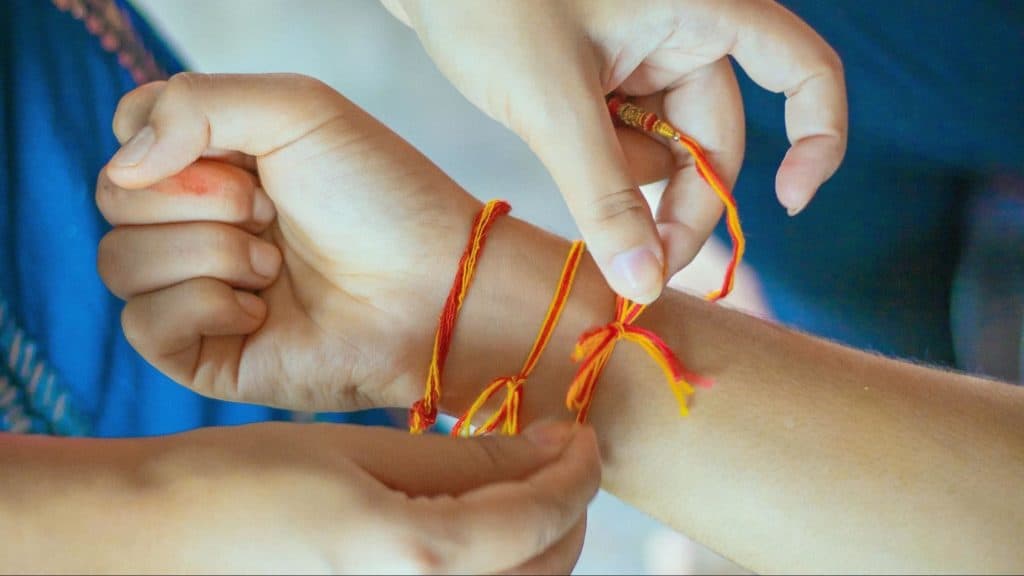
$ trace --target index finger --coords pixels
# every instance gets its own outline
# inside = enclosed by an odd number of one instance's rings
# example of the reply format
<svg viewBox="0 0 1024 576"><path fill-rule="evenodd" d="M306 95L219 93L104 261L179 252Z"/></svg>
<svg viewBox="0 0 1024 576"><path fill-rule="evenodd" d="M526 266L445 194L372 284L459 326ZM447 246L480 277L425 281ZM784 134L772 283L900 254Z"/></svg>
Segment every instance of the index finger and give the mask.
<svg viewBox="0 0 1024 576"><path fill-rule="evenodd" d="M837 53L807 24L787 9L775 2L751 0L733 3L725 16L735 35L735 42L730 53L755 83L768 90L786 94L786 131L792 146L779 169L776 184L779 200L793 215L804 207L822 183L834 174L845 154L848 128L848 116L845 80L841 61Z"/></svg>

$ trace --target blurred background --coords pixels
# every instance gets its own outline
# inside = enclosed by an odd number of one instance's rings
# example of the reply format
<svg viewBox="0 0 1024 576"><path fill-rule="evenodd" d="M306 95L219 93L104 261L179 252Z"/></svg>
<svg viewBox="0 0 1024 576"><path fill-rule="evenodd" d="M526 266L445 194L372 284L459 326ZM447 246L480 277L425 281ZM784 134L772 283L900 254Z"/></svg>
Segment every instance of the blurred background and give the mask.
<svg viewBox="0 0 1024 576"><path fill-rule="evenodd" d="M190 68L205 72L298 72L324 80L408 140L469 191L481 198L505 197L513 204L516 215L561 235L573 238L578 233L550 177L523 142L474 108L443 78L423 51L415 35L391 17L375 0L132 0L154 26L161 30ZM741 574L745 571L603 492L591 506L587 540L576 574L673 574L694 573ZM702 293L717 283L727 257L727 247L713 242L675 284ZM757 285L746 269L737 282L740 292L729 299L731 304L761 314ZM646 191L654 198L660 192L656 187Z"/></svg>

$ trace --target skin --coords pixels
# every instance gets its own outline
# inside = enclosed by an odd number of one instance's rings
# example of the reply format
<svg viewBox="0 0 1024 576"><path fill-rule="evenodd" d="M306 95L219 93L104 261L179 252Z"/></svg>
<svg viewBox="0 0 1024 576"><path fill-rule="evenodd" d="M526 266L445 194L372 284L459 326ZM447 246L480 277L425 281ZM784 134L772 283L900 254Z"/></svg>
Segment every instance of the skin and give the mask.
<svg viewBox="0 0 1024 576"><path fill-rule="evenodd" d="M368 405L407 406L421 394L435 322L478 203L421 156L340 96L307 79L292 77L181 76L126 96L114 122L121 139L137 134L107 166L98 190L99 205L118 227L101 248L101 270L112 289L128 299L123 322L131 341L147 359L186 386L214 396L306 409L343 409ZM1019 572L1024 556L1017 543L1024 516L1019 480L1024 474L1024 389L870 355L789 330L670 290L638 322L660 334L690 369L716 382L690 400L691 416L682 419L657 367L638 349L621 342L602 376L591 415L603 458L604 488L751 569L762 572L899 571ZM516 371L536 334L569 243L509 217L495 226L458 324L445 376L443 407L455 414L464 409L487 381ZM152 189L194 163L206 154L257 168L258 182L277 208L277 218L257 236L235 225L236 238L271 243L281 254L276 278L253 290L242 285L250 255L245 243L204 244L187 250L192 273L146 251L159 244L174 244L213 218L205 205L172 192L173 201L194 210L191 221L147 222L167 196ZM524 420L572 418L562 401L575 367L566 360L578 333L611 320L613 297L593 260L584 262L560 325L525 392ZM256 206L258 192L252 179L238 206ZM156 135L140 155L137 143L148 125ZM135 242L149 228L162 231L157 243ZM284 372L265 355L293 361Z"/></svg>
<svg viewBox="0 0 1024 576"><path fill-rule="evenodd" d="M768 91L785 95L786 132L792 145L777 171L776 192L781 205L793 216L805 207L821 184L835 172L845 154L847 135L847 103L842 63L833 49L803 21L772 0L648 0L625 4L617 0L452 0L443 2L416 0L381 0L386 9L414 30L439 69L468 100L521 137L534 151L552 175L609 285L617 292L638 302L653 302L668 279L693 259L721 216L722 206L682 149L670 150L633 130L614 130L603 97L613 91L636 97L639 103L703 143L726 185L734 183L742 163L745 142L743 105L730 58L755 82ZM656 214L652 214L637 186L636 160L656 155L663 160L668 186Z"/></svg>
<svg viewBox="0 0 1024 576"><path fill-rule="evenodd" d="M8 573L497 573L566 573L574 565L583 541L585 508L597 489L600 471L593 431L556 424L532 428L525 438L462 442L442 437L411 437L400 432L347 426L270 423L236 427L212 428L164 437L113 440L52 438L0 435L0 553ZM514 518L501 512L516 509Z"/></svg>

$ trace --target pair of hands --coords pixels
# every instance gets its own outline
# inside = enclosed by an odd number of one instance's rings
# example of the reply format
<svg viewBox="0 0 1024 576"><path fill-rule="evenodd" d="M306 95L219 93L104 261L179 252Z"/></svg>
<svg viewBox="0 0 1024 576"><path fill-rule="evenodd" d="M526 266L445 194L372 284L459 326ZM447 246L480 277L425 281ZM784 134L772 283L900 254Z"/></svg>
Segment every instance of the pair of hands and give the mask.
<svg viewBox="0 0 1024 576"><path fill-rule="evenodd" d="M226 77L179 75L170 81L143 86L121 101L114 130L125 145L100 176L96 202L115 228L101 243L99 267L111 290L128 301L122 320L130 341L149 361L176 380L208 396L308 410L345 410L410 404L421 388L437 311L478 203L402 140L320 82L292 76ZM632 8L609 2L458 4L384 2L397 16L413 26L445 74L475 103L524 138L553 174L611 287L638 302L654 299L665 280L693 257L721 215L721 206L685 157L634 131L614 132L602 96L613 88L631 95L703 143L728 184L736 179L744 147L742 105L727 54L732 54L757 83L787 94L787 130L794 145L781 166L776 186L780 200L792 213L800 210L841 161L846 139L845 97L838 58L806 25L772 2L753 0L736 3L668 1ZM346 527L368 522L380 530L380 541L408 543L411 532L395 531L417 506L399 494L460 496L456 477L424 489L438 473L431 449L461 454L481 450L476 442L424 450L425 443L454 441L401 436L364 436L360 442L344 436L366 432L266 426L201 432L251 458L222 467L230 471L263 470L263 457L284 457L282 486L257 488L251 473L230 480L263 496L253 510L266 510L291 482L308 487L295 501L298 510L320 514L323 502L358 501L372 494L397 502L388 513L362 510ZM466 495L509 489L535 504L514 537L532 536L534 545L459 561L470 532L478 532L493 544L505 540L495 529L513 508L451 507L448 522L433 522L430 528L462 524L446 550L396 555L414 569L498 571L533 560L566 572L578 553L579 522L600 474L592 435L581 431L573 445L522 484L500 482L523 478L523 462L542 457L544 450L521 452L516 473L483 475L492 460L450 467L478 478ZM337 543L308 533L285 558L317 558L314 568L359 569L389 550L368 547L338 558ZM671 176L655 222L635 184ZM411 452L428 457L361 468L353 458ZM582 496L568 509L542 494ZM296 526L309 526L313 516L290 516ZM325 518L334 526L345 506ZM220 477L209 489L233 484Z"/></svg>
<svg viewBox="0 0 1024 576"><path fill-rule="evenodd" d="M185 77L133 91L120 108L114 126L120 141L134 140L101 176L96 200L115 230L101 249L101 271L114 293L127 299L124 328L140 352L169 375L207 395L293 408L327 410L408 405L418 388L444 280L435 277L465 240L462 234L478 204L406 143L317 81L294 79ZM732 55L757 83L787 95L787 132L794 145L778 170L778 199L792 212L800 210L840 163L846 143L846 104L841 65L835 53L804 23L772 0L658 0L634 8L609 0L549 2L432 2L384 0L385 7L414 28L443 72L476 104L521 135L548 166L572 209L592 255L615 291L640 302L652 300L665 280L693 257L716 223L723 209L685 154L629 129L615 134L602 95L613 89L632 95L702 143L728 184L734 182L744 152L742 104L728 55ZM636 184L672 176L660 202L657 228ZM650 247L658 264L638 253L637 246ZM616 255L628 254L629 266L617 266Z"/></svg>
<svg viewBox="0 0 1024 576"><path fill-rule="evenodd" d="M124 145L98 177L97 205L115 228L101 241L98 266L111 291L127 300L122 319L130 343L159 370L206 396L306 410L345 410L410 404L421 390L438 311L479 204L403 140L321 82L293 75L215 76L184 74L129 92L118 106L113 128ZM265 424L248 427L203 430L173 437L172 457L160 459L171 484L169 527L187 556L163 564L203 570L270 571L523 573L571 571L581 547L587 505L600 484L600 461L593 430L560 423L527 430L523 438L459 439L339 426Z"/></svg>
<svg viewBox="0 0 1024 576"><path fill-rule="evenodd" d="M63 521L52 530L78 534L68 542L80 542L82 530L116 543L56 556L72 563L62 568L56 559L31 556L24 560L58 571L81 569L83 559L95 570L192 573L375 573L398 574L569 573L578 557L584 536L586 506L599 487L600 465L592 431L563 424L529 428L522 436L467 441L435 435L410 438L405 432L342 425L267 423L240 427L208 428L166 437L121 440L99 448L97 441L83 441L71 448L81 460L80 478L96 478L89 466L116 461L124 473L94 486L80 486L82 493L103 485L102 496L92 499L145 520L146 538L139 538L139 525L109 511L97 526L95 512L79 516L81 502L50 510Z"/></svg>

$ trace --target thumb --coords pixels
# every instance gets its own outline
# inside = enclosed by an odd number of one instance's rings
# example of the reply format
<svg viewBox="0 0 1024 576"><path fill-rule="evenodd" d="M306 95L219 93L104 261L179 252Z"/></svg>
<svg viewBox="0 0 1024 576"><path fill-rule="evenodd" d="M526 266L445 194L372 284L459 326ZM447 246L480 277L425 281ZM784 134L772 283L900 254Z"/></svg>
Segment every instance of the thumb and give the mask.
<svg viewBox="0 0 1024 576"><path fill-rule="evenodd" d="M383 484L415 498L398 500L395 507L384 511L417 538L416 559L428 573L486 573L511 568L538 557L570 535L583 519L588 504L597 492L600 480L600 462L593 430L563 423L531 427L520 437L465 439L376 433L375 442L388 444L368 451L366 444L352 458Z"/></svg>
<svg viewBox="0 0 1024 576"><path fill-rule="evenodd" d="M631 174L600 89L596 87L584 95L535 114L522 115L517 129L552 175L607 282L616 293L640 303L650 303L658 297L664 284L664 253L651 210Z"/></svg>
<svg viewBox="0 0 1024 576"><path fill-rule="evenodd" d="M146 187L179 172L211 148L243 152L255 156L265 155L301 138L337 117L346 109L347 101L330 87L314 79L292 74L242 75L216 75L181 73L161 85L147 86L130 92L119 103L113 123L119 139L129 138L107 165L107 176L120 187L131 189Z"/></svg>

